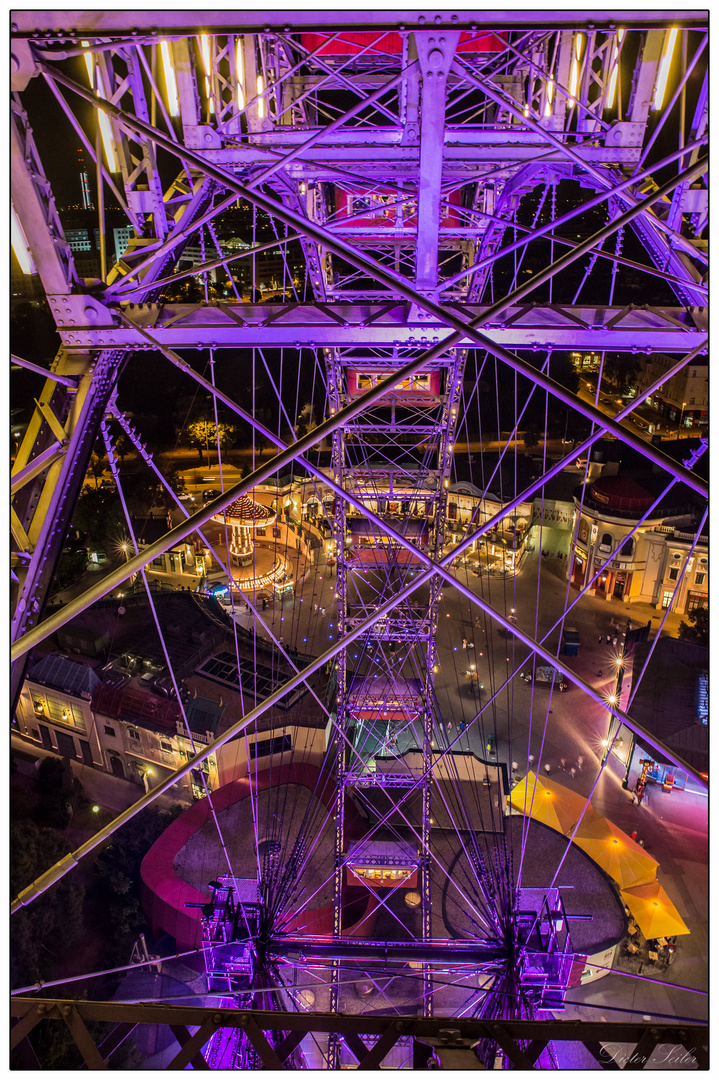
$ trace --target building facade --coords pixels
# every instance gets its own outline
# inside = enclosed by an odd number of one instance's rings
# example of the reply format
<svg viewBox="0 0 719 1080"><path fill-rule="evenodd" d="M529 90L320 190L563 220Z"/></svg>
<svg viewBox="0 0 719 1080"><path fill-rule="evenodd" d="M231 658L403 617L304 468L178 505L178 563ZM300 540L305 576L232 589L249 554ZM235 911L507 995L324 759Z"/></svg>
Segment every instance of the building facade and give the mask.
<svg viewBox="0 0 719 1080"><path fill-rule="evenodd" d="M655 391L646 397L646 404L656 411L657 416L665 419L666 426L677 425L682 428L694 428L708 425L709 388L708 381L708 357L697 357L693 362L671 377ZM643 390L651 385L666 372L676 365L676 358L659 354L644 362L637 378L637 393L640 398Z"/></svg>
<svg viewBox="0 0 719 1080"><path fill-rule="evenodd" d="M608 476L594 482L582 496L575 495L575 526L567 573L572 585L578 589L589 586L588 593L600 598L652 604L658 611L669 607L679 615L708 605L708 535L702 533L692 552L695 537L689 518L669 518L663 513L648 514L654 498L636 481L626 476Z"/></svg>

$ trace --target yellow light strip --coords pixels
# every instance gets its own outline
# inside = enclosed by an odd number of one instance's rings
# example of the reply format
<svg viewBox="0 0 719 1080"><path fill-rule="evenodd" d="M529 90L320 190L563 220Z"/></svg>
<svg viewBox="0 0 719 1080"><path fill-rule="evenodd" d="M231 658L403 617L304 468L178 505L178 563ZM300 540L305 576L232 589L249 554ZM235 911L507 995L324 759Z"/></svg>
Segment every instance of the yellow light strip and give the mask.
<svg viewBox="0 0 719 1080"><path fill-rule="evenodd" d="M671 65L672 57L678 32L678 28L672 28L669 32L664 51L660 64L657 78L653 108L657 109L661 108L663 101Z"/></svg>
<svg viewBox="0 0 719 1080"><path fill-rule="evenodd" d="M109 171L114 173L119 171L119 167L117 161L114 149L112 130L109 118L103 110L99 107L98 112L98 122L105 152ZM97 95L100 99L106 97L99 68L97 74L98 78Z"/></svg>
<svg viewBox="0 0 719 1080"><path fill-rule="evenodd" d="M209 36L206 34L200 34L200 44L205 76L210 76L211 72L210 61L210 47Z"/></svg>
<svg viewBox="0 0 719 1080"><path fill-rule="evenodd" d="M169 43L161 40L160 45L165 80L169 111L171 116L175 117L179 115L180 110L177 83L174 68L170 54Z"/></svg>
<svg viewBox="0 0 719 1080"><path fill-rule="evenodd" d="M24 231L17 216L14 206L11 205L11 245L23 273L27 275L32 275L36 273L36 268L25 237Z"/></svg>
<svg viewBox="0 0 719 1080"><path fill-rule="evenodd" d="M90 88L94 88L94 57L91 52L84 55L84 57L88 74ZM81 40L81 46L87 50L90 46L90 42L86 40Z"/></svg>
<svg viewBox="0 0 719 1080"><path fill-rule="evenodd" d="M614 66L611 75L605 104L607 108L613 108L618 78L619 66L619 49L625 34L624 28L617 31L617 37L614 49Z"/></svg>
<svg viewBox="0 0 719 1080"><path fill-rule="evenodd" d="M242 110L245 106L244 85L245 78L244 71L244 56L241 38L238 38L236 50L236 67L237 89L238 107Z"/></svg>

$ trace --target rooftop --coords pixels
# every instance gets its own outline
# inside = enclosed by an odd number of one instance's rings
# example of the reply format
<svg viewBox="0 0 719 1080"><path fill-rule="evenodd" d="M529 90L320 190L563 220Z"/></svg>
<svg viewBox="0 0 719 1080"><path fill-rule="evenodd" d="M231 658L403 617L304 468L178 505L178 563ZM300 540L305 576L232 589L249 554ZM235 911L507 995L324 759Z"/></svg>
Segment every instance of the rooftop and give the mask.
<svg viewBox="0 0 719 1080"><path fill-rule="evenodd" d="M703 720L705 713L698 687L709 666L709 651L706 647L679 639L662 636L657 642L631 707L631 717L652 733L699 771L708 773L708 726ZM641 671L649 653L651 644L635 646L633 665L634 672Z"/></svg>
<svg viewBox="0 0 719 1080"><path fill-rule="evenodd" d="M90 666L57 654L48 654L28 670L28 679L87 700L91 699L94 692L101 684L101 680Z"/></svg>

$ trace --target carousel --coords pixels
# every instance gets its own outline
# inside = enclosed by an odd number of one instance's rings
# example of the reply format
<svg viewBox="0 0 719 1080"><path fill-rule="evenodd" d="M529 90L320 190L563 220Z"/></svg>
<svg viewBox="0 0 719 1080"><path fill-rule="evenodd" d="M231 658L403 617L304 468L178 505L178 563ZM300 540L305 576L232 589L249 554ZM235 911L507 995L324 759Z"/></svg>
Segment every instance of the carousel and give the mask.
<svg viewBox="0 0 719 1080"><path fill-rule="evenodd" d="M233 576L237 584L243 591L264 588L289 579L291 575L286 558L281 554L275 542L256 544L256 535L264 537L266 528L275 526L277 519L276 511L247 495L243 495L213 517L213 521L231 530L228 547L229 563L233 569Z"/></svg>

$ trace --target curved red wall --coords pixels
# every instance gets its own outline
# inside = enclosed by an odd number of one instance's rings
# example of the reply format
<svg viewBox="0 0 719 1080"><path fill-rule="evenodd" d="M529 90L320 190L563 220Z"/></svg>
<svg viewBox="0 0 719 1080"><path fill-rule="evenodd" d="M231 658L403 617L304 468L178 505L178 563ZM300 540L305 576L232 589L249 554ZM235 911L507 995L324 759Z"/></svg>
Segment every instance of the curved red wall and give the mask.
<svg viewBox="0 0 719 1080"><path fill-rule="evenodd" d="M153 932L167 932L176 939L178 950L201 947L201 912L199 908L185 908L186 902L209 903L211 894L202 893L180 879L173 868L175 858L184 845L211 817L209 803L206 798L195 803L174 821L149 850L141 865L142 899L144 909L153 926ZM223 786L212 793L212 802L217 813L250 795L254 786L259 791L271 786L293 783L308 787L328 809L334 802L335 778L310 765L290 764L277 769L260 771L255 778L245 777ZM372 937L379 903L373 893L365 889L347 889L343 914L345 923L354 916L356 920L345 931L345 935L366 938ZM333 908L329 905L297 916L297 922L289 912L283 929L307 935L331 934L333 924ZM348 840L359 839L366 831L364 823L357 813L351 800L345 801L345 834Z"/></svg>

